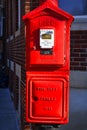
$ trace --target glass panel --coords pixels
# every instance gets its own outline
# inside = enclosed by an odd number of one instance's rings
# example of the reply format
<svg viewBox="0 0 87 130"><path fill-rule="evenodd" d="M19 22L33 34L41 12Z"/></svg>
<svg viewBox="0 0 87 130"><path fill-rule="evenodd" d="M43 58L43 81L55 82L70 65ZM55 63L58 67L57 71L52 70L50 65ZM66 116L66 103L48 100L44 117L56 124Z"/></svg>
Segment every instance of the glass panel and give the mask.
<svg viewBox="0 0 87 130"><path fill-rule="evenodd" d="M87 0L58 0L59 4L59 8L60 7L64 10L72 14L73 15L87 15Z"/></svg>

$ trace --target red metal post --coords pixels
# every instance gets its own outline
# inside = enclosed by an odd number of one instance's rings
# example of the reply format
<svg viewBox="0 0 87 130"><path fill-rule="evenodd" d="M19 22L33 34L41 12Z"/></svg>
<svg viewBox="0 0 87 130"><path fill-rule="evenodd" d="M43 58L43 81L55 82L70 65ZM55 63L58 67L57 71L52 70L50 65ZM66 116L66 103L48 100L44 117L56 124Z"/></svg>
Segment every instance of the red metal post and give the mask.
<svg viewBox="0 0 87 130"><path fill-rule="evenodd" d="M26 119L29 123L42 124L47 124L49 128L49 124L51 125L55 125L64 124L68 123L69 108L69 85L70 79L69 81L70 63L70 51L69 53L70 47L70 26L73 20L73 16L60 9L58 6L57 0L40 0L40 6L34 10L24 16L23 18L26 24L26 82Z"/></svg>

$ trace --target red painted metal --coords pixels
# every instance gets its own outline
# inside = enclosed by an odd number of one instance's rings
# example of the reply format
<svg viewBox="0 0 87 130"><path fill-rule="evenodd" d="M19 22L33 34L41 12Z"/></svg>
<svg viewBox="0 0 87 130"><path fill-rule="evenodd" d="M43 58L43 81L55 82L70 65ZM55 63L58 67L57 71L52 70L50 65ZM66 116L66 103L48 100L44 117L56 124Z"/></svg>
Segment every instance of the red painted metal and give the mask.
<svg viewBox="0 0 87 130"><path fill-rule="evenodd" d="M42 2L40 6L34 10L22 17L26 24L26 120L29 122L35 123L54 124L64 124L68 122L69 111L68 107L69 103L69 75L70 67L69 69L70 61L70 26L73 20L73 17L69 14L57 7L56 4L57 1L55 0L54 4L52 4L52 0L47 0L46 2ZM45 38L50 36L49 40L53 35L54 38L52 47L41 47L41 44L43 44L43 41L40 45L40 35L43 31L44 30L52 33L52 35L46 35ZM47 46L48 42L44 44ZM43 38L44 40L44 36L43 34Z"/></svg>

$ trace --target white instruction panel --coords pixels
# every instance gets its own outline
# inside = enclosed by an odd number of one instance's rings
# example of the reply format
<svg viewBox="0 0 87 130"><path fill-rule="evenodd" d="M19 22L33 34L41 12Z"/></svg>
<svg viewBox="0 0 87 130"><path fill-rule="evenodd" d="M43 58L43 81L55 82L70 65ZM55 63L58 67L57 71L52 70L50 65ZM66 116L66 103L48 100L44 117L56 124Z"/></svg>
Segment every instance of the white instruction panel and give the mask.
<svg viewBox="0 0 87 130"><path fill-rule="evenodd" d="M54 47L54 29L40 29L40 48L45 49L50 49Z"/></svg>

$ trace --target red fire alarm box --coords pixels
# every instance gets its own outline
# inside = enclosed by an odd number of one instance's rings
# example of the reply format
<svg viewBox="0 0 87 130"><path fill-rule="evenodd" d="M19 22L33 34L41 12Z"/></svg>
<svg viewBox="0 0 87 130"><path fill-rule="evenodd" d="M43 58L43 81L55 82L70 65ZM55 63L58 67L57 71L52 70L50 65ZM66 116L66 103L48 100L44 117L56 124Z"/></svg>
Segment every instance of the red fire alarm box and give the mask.
<svg viewBox="0 0 87 130"><path fill-rule="evenodd" d="M40 76L29 78L29 72L27 75L27 93L27 121L30 122L40 123L55 124L62 124L67 122L68 116L67 117L68 111L68 106L67 102L68 98L68 94L67 96L69 90L68 85L68 77L58 77L57 75L53 77L48 75L49 76Z"/></svg>
<svg viewBox="0 0 87 130"><path fill-rule="evenodd" d="M69 101L68 103L69 93L69 74L70 54L70 27L72 20L73 22L73 17L69 14L62 10L54 4L51 0L47 0L47 1L40 5L40 6L24 16L23 17L24 22L25 20L26 28L26 81L27 79L26 86L26 118L28 122L36 123L53 124L63 124L68 122L68 107Z"/></svg>

